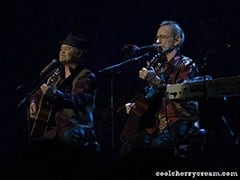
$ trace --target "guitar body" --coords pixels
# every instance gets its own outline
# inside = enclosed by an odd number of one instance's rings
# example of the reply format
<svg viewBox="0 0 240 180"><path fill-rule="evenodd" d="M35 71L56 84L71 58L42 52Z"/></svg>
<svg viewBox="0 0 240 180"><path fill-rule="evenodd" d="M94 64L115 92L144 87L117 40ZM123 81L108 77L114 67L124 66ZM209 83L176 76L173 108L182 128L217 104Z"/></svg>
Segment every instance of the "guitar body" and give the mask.
<svg viewBox="0 0 240 180"><path fill-rule="evenodd" d="M32 137L36 137L39 138L43 136L45 134L50 123L55 123L50 121L53 119L54 113L53 108L54 110L53 103L43 94L42 93L38 106L38 108L36 117L34 119L30 119L30 134ZM58 69L56 69L48 79L47 83L46 84L53 87L56 87L56 85L60 79L59 73L60 75L60 70Z"/></svg>
<svg viewBox="0 0 240 180"><path fill-rule="evenodd" d="M35 119L30 119L31 132L30 133L32 137L40 137L45 134L50 120L52 118L53 112L53 107L52 103L51 103L42 95L39 105L39 107L37 115Z"/></svg>
<svg viewBox="0 0 240 180"><path fill-rule="evenodd" d="M145 89L144 94L138 94L134 99L135 106L130 110L129 114L123 129L121 133L121 138L123 141L127 140L137 133L138 132L143 129L155 126L156 122L155 114L157 113L161 106L162 98L162 94L157 90L153 88L148 88L150 89Z"/></svg>
<svg viewBox="0 0 240 180"><path fill-rule="evenodd" d="M140 119L143 114L148 110L149 106L149 103L142 95L137 97L136 98L134 102L135 103L134 107L130 110L128 117L126 121L123 129L121 133L121 139L124 141L128 140L131 137L135 134L140 130Z"/></svg>

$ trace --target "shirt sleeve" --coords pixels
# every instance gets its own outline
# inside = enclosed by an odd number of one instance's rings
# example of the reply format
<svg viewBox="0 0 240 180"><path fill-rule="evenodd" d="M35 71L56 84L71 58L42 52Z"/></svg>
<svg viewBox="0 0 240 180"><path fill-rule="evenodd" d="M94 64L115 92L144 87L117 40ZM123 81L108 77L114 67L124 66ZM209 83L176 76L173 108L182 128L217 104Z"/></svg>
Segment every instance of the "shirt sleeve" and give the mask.
<svg viewBox="0 0 240 180"><path fill-rule="evenodd" d="M56 89L51 91L47 92L47 96L53 96L50 94L53 94L54 95L56 99L56 103L62 108L67 108L80 109L84 110L85 107L89 105L94 105L96 90L96 79L95 75L91 72L87 72L77 80L71 92L72 93L66 93Z"/></svg>

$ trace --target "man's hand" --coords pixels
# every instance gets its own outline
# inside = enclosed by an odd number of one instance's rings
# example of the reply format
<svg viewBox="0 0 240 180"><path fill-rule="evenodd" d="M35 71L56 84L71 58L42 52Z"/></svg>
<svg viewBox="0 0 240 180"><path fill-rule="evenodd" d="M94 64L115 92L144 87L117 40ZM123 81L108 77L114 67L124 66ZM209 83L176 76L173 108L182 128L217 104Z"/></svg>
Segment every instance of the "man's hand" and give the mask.
<svg viewBox="0 0 240 180"><path fill-rule="evenodd" d="M37 111L37 105L35 103L31 103L29 108L29 112L30 118L35 119L35 118L37 114L36 115Z"/></svg>
<svg viewBox="0 0 240 180"><path fill-rule="evenodd" d="M163 84L162 80L158 77L154 69L155 68L150 67L152 68L148 69L144 67L139 71L139 76L141 79L145 79L146 80L153 85L159 88L159 86L160 88Z"/></svg>
<svg viewBox="0 0 240 180"><path fill-rule="evenodd" d="M129 114L131 109L135 107L135 103L126 103L125 106L127 115L128 114Z"/></svg>
<svg viewBox="0 0 240 180"><path fill-rule="evenodd" d="M142 79L144 79L150 82L152 79L156 77L156 74L154 69L152 68L148 69L144 67L139 71L139 77Z"/></svg>
<svg viewBox="0 0 240 180"><path fill-rule="evenodd" d="M43 94L46 94L49 88L47 84L43 83L45 84L42 84L40 88Z"/></svg>

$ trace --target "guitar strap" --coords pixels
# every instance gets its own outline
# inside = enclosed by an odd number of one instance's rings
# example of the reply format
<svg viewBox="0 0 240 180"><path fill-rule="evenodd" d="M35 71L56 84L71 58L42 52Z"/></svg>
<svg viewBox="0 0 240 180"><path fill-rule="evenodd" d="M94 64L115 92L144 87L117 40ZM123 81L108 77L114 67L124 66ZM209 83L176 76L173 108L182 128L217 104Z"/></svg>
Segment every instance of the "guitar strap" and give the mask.
<svg viewBox="0 0 240 180"><path fill-rule="evenodd" d="M84 68L85 69L82 69L79 73L73 80L72 85L72 89L74 89L76 84L76 83L79 79L80 78L86 73L89 72L89 73L92 72L88 69Z"/></svg>

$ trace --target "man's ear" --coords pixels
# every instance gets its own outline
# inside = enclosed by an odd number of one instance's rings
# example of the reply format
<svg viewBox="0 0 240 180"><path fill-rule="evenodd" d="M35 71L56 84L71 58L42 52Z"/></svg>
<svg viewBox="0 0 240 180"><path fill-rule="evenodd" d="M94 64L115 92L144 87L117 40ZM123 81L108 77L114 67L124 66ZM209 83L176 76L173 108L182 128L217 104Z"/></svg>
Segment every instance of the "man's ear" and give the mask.
<svg viewBox="0 0 240 180"><path fill-rule="evenodd" d="M175 47L179 46L180 42L181 44L181 40L180 36L176 36L174 40L174 45Z"/></svg>
<svg viewBox="0 0 240 180"><path fill-rule="evenodd" d="M81 49L79 49L77 55L78 60L83 54L83 50Z"/></svg>

